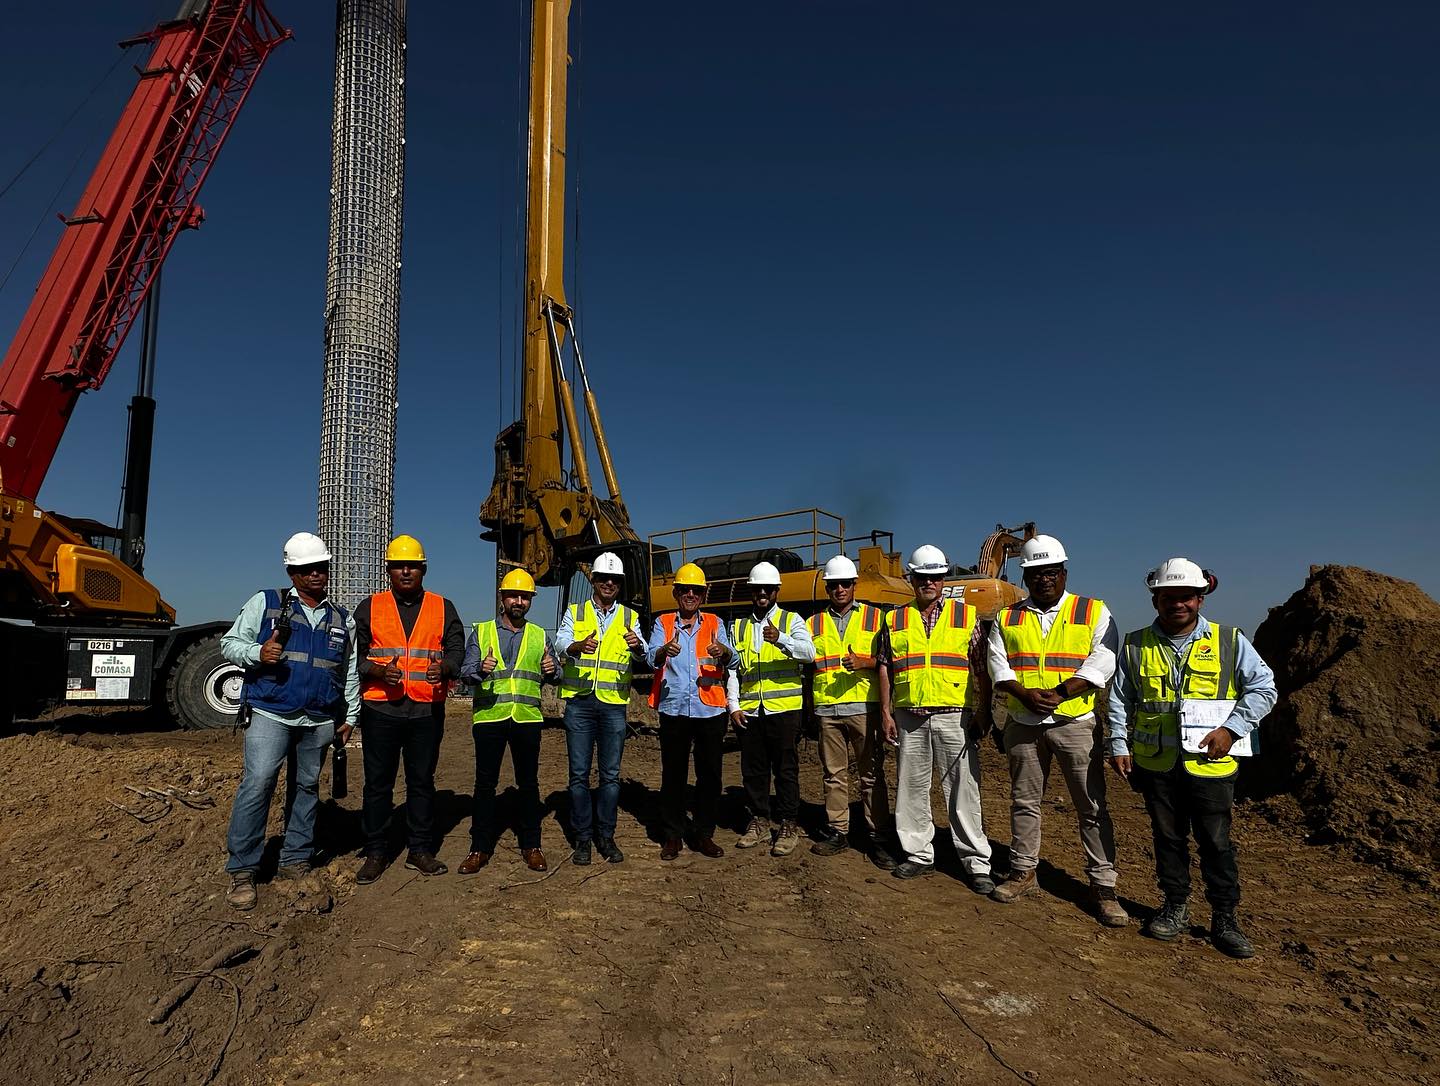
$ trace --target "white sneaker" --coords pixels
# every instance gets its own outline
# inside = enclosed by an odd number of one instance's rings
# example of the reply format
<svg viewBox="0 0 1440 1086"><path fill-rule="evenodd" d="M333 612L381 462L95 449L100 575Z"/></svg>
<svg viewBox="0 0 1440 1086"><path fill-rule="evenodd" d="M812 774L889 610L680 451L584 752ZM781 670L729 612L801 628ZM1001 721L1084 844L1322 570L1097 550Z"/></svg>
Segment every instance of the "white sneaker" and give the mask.
<svg viewBox="0 0 1440 1086"><path fill-rule="evenodd" d="M771 837L771 827L769 821L758 817L752 819L744 833L737 841L735 847L739 849L753 848L764 842L768 843Z"/></svg>

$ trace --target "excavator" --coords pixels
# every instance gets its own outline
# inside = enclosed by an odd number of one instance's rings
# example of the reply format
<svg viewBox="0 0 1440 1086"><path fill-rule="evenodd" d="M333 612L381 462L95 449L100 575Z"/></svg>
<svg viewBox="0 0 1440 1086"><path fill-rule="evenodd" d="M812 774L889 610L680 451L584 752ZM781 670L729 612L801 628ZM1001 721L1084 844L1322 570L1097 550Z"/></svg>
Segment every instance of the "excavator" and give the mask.
<svg viewBox="0 0 1440 1086"><path fill-rule="evenodd" d="M523 315L520 375L521 416L497 435L493 484L481 507L482 538L497 545L497 582L509 568L527 569L539 585L562 588L562 599L588 596L584 574L601 551L617 552L628 571L626 601L647 616L672 607L673 569L692 560L705 570L710 587L707 607L733 614L751 606L744 574L759 559L773 561L781 571L780 605L807 616L827 601L820 569L827 558L854 545L860 574L856 598L886 607L912 599L899 552L886 531L851 538L842 518L820 509L798 510L638 536L626 507L564 286L565 183L569 0L532 0L530 47ZM985 541L975 567L955 567L945 592L974 605L987 617L1025 595L1004 578L1004 564L1035 531L1033 523L1009 530L1001 526ZM571 374L576 378L608 497L595 492Z"/></svg>
<svg viewBox="0 0 1440 1086"><path fill-rule="evenodd" d="M7 678L0 686L0 728L15 715L60 699L90 704L162 704L185 727L213 727L231 723L238 701L242 675L218 653L224 621L178 627L175 611L143 573L145 521L155 402L153 398L157 288L162 265L180 231L197 228L205 218L197 196L269 53L291 36L259 0L185 0L175 17L121 46L149 45L149 53L127 104L64 230L0 367L0 620L0 640ZM54 512L35 503L80 394L101 387L136 319L143 327L139 389L131 401L123 521L118 527Z"/></svg>

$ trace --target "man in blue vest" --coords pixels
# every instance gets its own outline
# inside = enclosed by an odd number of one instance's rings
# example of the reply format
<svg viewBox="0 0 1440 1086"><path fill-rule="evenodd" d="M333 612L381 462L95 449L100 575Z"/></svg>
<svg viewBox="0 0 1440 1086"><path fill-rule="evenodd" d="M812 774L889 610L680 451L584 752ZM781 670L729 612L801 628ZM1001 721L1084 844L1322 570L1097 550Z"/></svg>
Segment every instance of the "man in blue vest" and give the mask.
<svg viewBox="0 0 1440 1086"><path fill-rule="evenodd" d="M225 899L234 909L252 910L257 902L255 876L263 851L267 817L281 765L289 761L293 799L288 805L278 878L300 878L311 869L319 777L326 753L338 734L342 743L348 739L360 712L359 684L354 649L355 627L346 610L326 599L331 555L320 537L302 531L287 539L282 555L291 586L283 591L267 589L253 595L220 642L224 658L246 671L243 701L251 717L245 731L243 777L235 796L227 838L231 883Z"/></svg>
<svg viewBox="0 0 1440 1086"><path fill-rule="evenodd" d="M1136 781L1151 820L1157 875L1166 902L1144 929L1153 938L1169 941L1189 931L1190 862L1188 840L1193 830L1207 897L1212 909L1211 937L1214 947L1233 958L1250 958L1255 951L1235 918L1240 898L1239 872L1230 830L1237 764L1230 751L1238 741L1250 735L1277 701L1274 675L1239 629L1211 623L1199 613L1203 599L1216 585L1214 577L1187 558L1171 558L1146 577L1158 619L1125 637L1109 699L1109 762L1122 778Z"/></svg>

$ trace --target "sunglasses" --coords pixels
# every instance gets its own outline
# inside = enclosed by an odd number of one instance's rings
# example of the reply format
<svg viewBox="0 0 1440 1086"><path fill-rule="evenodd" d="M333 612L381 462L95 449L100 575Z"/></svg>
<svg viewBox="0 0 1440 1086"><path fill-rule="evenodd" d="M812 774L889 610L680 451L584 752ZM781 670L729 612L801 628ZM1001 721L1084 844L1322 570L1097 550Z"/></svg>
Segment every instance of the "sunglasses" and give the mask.
<svg viewBox="0 0 1440 1086"><path fill-rule="evenodd" d="M592 575L592 583L597 584L605 583L612 584L622 584L622 578L618 576L603 574Z"/></svg>
<svg viewBox="0 0 1440 1086"><path fill-rule="evenodd" d="M1065 573L1065 566L1056 566L1042 567L1026 572L1031 579L1036 581L1061 578Z"/></svg>
<svg viewBox="0 0 1440 1086"><path fill-rule="evenodd" d="M854 580L834 580L827 582L827 587L848 588L852 588L858 583Z"/></svg>
<svg viewBox="0 0 1440 1086"><path fill-rule="evenodd" d="M693 586L676 586L676 594L679 596L700 596L704 594L704 588Z"/></svg>
<svg viewBox="0 0 1440 1086"><path fill-rule="evenodd" d="M289 567L288 572L294 576L305 577L319 574L324 575L328 575L330 571L329 563L318 563L309 565L294 567Z"/></svg>
<svg viewBox="0 0 1440 1086"><path fill-rule="evenodd" d="M936 574L914 573L912 577L916 582L929 583L944 582L946 574Z"/></svg>

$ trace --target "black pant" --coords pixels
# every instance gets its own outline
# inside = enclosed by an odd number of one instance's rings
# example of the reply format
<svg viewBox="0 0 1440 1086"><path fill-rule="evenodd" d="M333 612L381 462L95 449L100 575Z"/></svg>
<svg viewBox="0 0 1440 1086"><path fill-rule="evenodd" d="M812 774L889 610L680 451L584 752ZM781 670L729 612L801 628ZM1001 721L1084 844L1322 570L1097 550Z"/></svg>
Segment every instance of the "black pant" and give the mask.
<svg viewBox="0 0 1440 1086"><path fill-rule="evenodd" d="M692 749L695 769L695 791L693 833L698 840L713 837L722 786L723 741L728 719L725 712L712 717L696 718L660 714L661 776L660 804L663 834L667 840L684 837L686 817L686 788Z"/></svg>
<svg viewBox="0 0 1440 1086"><path fill-rule="evenodd" d="M360 722L361 726L364 773L362 821L366 856L383 856L386 851L386 829L393 810L393 791L400 761L403 753L407 796L406 807L409 848L413 851L434 851L434 776L444 729L444 716L407 719L388 718L362 707Z"/></svg>
<svg viewBox="0 0 1440 1086"><path fill-rule="evenodd" d="M799 797L798 733L801 713L795 710L779 713L761 712L747 714L749 719L741 734L741 773L752 817L794 822L798 813ZM775 801L773 807L770 801L770 785L772 773L775 781Z"/></svg>
<svg viewBox="0 0 1440 1086"><path fill-rule="evenodd" d="M541 739L541 724L504 721L497 723L473 724L472 729L475 745L476 778L474 791L471 834L473 851L493 853L501 830L496 823L496 794L505 748L509 746L519 799L516 835L521 849L539 848L541 843L541 805L538 782L538 768Z"/></svg>
<svg viewBox="0 0 1440 1086"><path fill-rule="evenodd" d="M1190 894L1190 858L1187 837L1194 832L1207 899L1215 910L1233 911L1241 900L1236 850L1229 837L1236 774L1221 779L1191 775L1178 760L1175 768L1161 774L1136 767L1135 772L1151 821L1158 881L1167 901L1184 902Z"/></svg>

